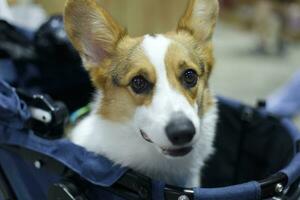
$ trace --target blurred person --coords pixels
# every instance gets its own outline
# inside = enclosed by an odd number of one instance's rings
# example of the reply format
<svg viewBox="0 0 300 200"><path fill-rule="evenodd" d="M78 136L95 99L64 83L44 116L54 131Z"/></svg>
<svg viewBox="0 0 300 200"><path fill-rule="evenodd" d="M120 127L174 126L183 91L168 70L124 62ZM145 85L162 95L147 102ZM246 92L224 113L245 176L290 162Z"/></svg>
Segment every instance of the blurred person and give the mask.
<svg viewBox="0 0 300 200"><path fill-rule="evenodd" d="M48 17L45 11L40 5L35 3L30 0L17 0L13 2L10 2L10 6L8 6L8 1L6 0L0 0L0 19L6 20L8 22L18 27L33 31L37 30L47 19Z"/></svg>
<svg viewBox="0 0 300 200"><path fill-rule="evenodd" d="M283 23L282 19L279 13L275 11L275 6L271 0L259 0L256 5L254 19L254 29L258 37L258 53L274 55L278 54L280 55L284 52L283 43L282 37Z"/></svg>
<svg viewBox="0 0 300 200"><path fill-rule="evenodd" d="M10 9L8 4L6 0L0 0L0 19L2 19L10 22L13 21L13 17Z"/></svg>
<svg viewBox="0 0 300 200"><path fill-rule="evenodd" d="M287 34L293 38L298 36L296 35L300 35L300 0L297 1L299 2L292 2L288 5L286 10L287 20L287 25L289 30Z"/></svg>
<svg viewBox="0 0 300 200"><path fill-rule="evenodd" d="M268 98L267 103L267 110L272 113L278 116L291 118L295 117L300 114L300 70L299 70L288 83L281 88L275 93Z"/></svg>
<svg viewBox="0 0 300 200"><path fill-rule="evenodd" d="M222 7L226 8L230 8L234 6L234 1L232 0L220 0L220 3Z"/></svg>

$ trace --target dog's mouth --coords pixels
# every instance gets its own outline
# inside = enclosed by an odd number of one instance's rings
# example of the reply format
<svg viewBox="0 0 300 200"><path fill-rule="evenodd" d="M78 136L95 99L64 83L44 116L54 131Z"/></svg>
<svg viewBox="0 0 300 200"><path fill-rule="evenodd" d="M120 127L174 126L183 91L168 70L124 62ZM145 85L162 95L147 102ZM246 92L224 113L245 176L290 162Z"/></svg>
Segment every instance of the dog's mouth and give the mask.
<svg viewBox="0 0 300 200"><path fill-rule="evenodd" d="M161 148L163 154L168 156L175 157L182 157L188 154L192 151L193 147L186 147L182 148L174 149Z"/></svg>
<svg viewBox="0 0 300 200"><path fill-rule="evenodd" d="M140 130L141 134L144 139L145 140L150 143L154 143L153 142L144 131Z"/></svg>
<svg viewBox="0 0 300 200"><path fill-rule="evenodd" d="M159 147L162 153L167 156L176 157L182 157L188 154L192 151L193 147L189 146L190 147L176 148L169 148ZM153 143L153 142L149 137L144 131L140 130L141 134L141 135L145 141L150 142L148 143Z"/></svg>

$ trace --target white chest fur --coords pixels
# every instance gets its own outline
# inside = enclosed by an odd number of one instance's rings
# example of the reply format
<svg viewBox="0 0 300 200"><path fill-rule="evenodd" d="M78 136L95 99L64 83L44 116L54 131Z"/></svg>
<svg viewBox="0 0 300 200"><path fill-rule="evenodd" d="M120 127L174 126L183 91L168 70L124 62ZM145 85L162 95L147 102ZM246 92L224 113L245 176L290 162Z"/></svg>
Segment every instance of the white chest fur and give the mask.
<svg viewBox="0 0 300 200"><path fill-rule="evenodd" d="M122 166L131 168L148 176L154 179L165 181L167 183L173 185L185 187L196 187L200 185L199 179L200 175L200 171L209 155L213 154L213 143L215 132L215 126L217 118L217 111L214 106L202 119L200 128L201 132L200 138L196 144L195 144L192 152L186 156L181 158L168 158L163 155L151 144L146 142L141 136L139 131L134 128L130 122L125 124L115 123L101 119L101 117L95 114L92 114L85 118L72 132L70 136L72 141L76 144L84 147L88 150L104 156L116 163Z"/></svg>

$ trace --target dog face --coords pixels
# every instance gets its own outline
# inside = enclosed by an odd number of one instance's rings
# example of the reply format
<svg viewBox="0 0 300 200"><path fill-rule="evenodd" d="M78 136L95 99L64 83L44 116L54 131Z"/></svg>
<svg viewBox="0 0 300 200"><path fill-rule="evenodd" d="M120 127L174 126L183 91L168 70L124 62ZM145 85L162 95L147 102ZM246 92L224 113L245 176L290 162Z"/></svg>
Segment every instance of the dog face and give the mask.
<svg viewBox="0 0 300 200"><path fill-rule="evenodd" d="M214 63L211 39L215 25L218 12L218 0L191 0L185 13L178 25L176 31L157 35L147 35L137 38L131 38L123 28L115 22L111 16L93 0L68 0L65 12L65 27L71 41L80 54L85 67L89 72L92 81L101 94L101 99L97 108L97 113L102 119L114 122L130 124L133 134L144 139L144 143L153 143L153 148L157 148L159 152L169 157L179 157L187 155L192 149L194 144L201 139L201 119L215 104L208 88L208 80Z"/></svg>

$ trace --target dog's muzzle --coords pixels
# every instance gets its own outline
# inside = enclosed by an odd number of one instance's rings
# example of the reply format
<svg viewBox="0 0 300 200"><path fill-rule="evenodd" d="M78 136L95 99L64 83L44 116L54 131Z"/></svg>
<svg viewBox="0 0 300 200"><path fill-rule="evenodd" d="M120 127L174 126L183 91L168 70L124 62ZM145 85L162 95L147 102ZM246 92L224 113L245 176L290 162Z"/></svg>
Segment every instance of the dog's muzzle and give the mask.
<svg viewBox="0 0 300 200"><path fill-rule="evenodd" d="M159 147L162 153L167 156L176 157L182 157L186 155L192 151L193 147L174 148L169 148ZM144 131L140 130L141 134L141 135L145 141L150 142L148 143L153 143L153 142L149 137Z"/></svg>

